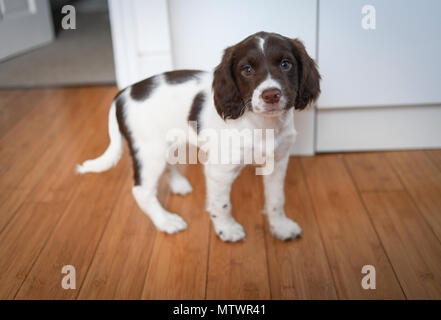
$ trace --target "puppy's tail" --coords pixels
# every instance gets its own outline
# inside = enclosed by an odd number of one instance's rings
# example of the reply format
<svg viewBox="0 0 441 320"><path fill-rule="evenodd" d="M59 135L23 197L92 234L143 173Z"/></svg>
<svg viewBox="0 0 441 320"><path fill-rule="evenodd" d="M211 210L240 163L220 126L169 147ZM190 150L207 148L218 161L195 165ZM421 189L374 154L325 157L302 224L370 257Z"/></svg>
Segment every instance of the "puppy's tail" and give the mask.
<svg viewBox="0 0 441 320"><path fill-rule="evenodd" d="M83 164L77 165L76 169L77 173L82 174L90 172L102 172L107 170L111 168L117 164L121 157L123 152L123 139L119 127L116 115L116 106L115 102L113 102L109 112L108 125L108 131L110 138L110 144L105 152L99 157L95 159L85 161Z"/></svg>

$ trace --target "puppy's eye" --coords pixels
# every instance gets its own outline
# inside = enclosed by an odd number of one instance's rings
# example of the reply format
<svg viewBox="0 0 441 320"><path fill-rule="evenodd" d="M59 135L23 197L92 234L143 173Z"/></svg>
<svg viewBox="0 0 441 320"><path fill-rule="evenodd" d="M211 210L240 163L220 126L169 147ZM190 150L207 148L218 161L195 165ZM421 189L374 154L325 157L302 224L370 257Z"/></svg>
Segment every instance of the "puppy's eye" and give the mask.
<svg viewBox="0 0 441 320"><path fill-rule="evenodd" d="M247 65L242 68L241 74L246 77L247 77L251 76L254 72L254 71L251 66Z"/></svg>
<svg viewBox="0 0 441 320"><path fill-rule="evenodd" d="M283 71L288 71L290 70L292 66L291 62L287 61L289 60L284 59L283 61L282 59L280 66Z"/></svg>

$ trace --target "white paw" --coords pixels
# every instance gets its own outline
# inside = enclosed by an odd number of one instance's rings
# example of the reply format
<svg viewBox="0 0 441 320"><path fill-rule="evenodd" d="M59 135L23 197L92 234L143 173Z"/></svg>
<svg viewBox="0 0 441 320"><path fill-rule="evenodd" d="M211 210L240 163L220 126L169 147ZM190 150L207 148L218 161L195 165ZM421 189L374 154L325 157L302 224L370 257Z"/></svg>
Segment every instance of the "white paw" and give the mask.
<svg viewBox="0 0 441 320"><path fill-rule="evenodd" d="M185 195L191 193L193 190L191 185L187 179L185 177L181 176L176 176L171 179L169 184L171 189L172 193L181 195Z"/></svg>
<svg viewBox="0 0 441 320"><path fill-rule="evenodd" d="M297 223L286 217L282 217L275 219L273 218L270 222L270 231L273 236L281 240L285 240L296 239L302 235L302 231L300 227Z"/></svg>
<svg viewBox="0 0 441 320"><path fill-rule="evenodd" d="M179 215L170 213L165 213L164 215L157 219L155 219L154 223L157 229L164 232L171 234L179 232L185 230L187 227L187 223Z"/></svg>
<svg viewBox="0 0 441 320"><path fill-rule="evenodd" d="M245 239L246 235L244 228L238 223L234 220L230 221L231 222L220 224L216 224L215 227L216 232L223 241L228 242L235 242L240 241Z"/></svg>

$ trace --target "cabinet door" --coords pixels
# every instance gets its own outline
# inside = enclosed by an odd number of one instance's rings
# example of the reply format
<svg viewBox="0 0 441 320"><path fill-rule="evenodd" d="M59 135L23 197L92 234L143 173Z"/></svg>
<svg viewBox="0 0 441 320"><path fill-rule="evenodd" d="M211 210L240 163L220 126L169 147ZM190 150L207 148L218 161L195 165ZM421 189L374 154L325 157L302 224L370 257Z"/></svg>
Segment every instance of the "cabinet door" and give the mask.
<svg viewBox="0 0 441 320"><path fill-rule="evenodd" d="M341 0L327 1L323 0L319 2L318 60L322 77L322 93L317 104L316 139L316 151L324 152L421 148L434 148L441 147L441 61L440 20L441 0L418 0ZM374 29L366 28L365 20Z"/></svg>
<svg viewBox="0 0 441 320"><path fill-rule="evenodd" d="M321 96L318 102L318 108L326 108L413 105L441 103L441 59L441 18L441 0L426 0L422 1L412 0L336 0L334 1L320 1L319 10L319 54L318 59L323 79ZM363 29L362 24L362 9L367 3L375 9L375 29Z"/></svg>

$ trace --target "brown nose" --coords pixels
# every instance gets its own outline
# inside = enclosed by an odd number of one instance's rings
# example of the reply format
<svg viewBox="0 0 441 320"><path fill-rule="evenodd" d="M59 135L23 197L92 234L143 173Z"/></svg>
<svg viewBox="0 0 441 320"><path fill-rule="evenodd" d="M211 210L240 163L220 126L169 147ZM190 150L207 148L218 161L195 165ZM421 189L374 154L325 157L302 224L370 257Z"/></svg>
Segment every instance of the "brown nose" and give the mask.
<svg viewBox="0 0 441 320"><path fill-rule="evenodd" d="M281 95L281 91L279 89L273 88L269 88L271 89L264 90L262 94L262 99L267 103L277 103L280 99Z"/></svg>

